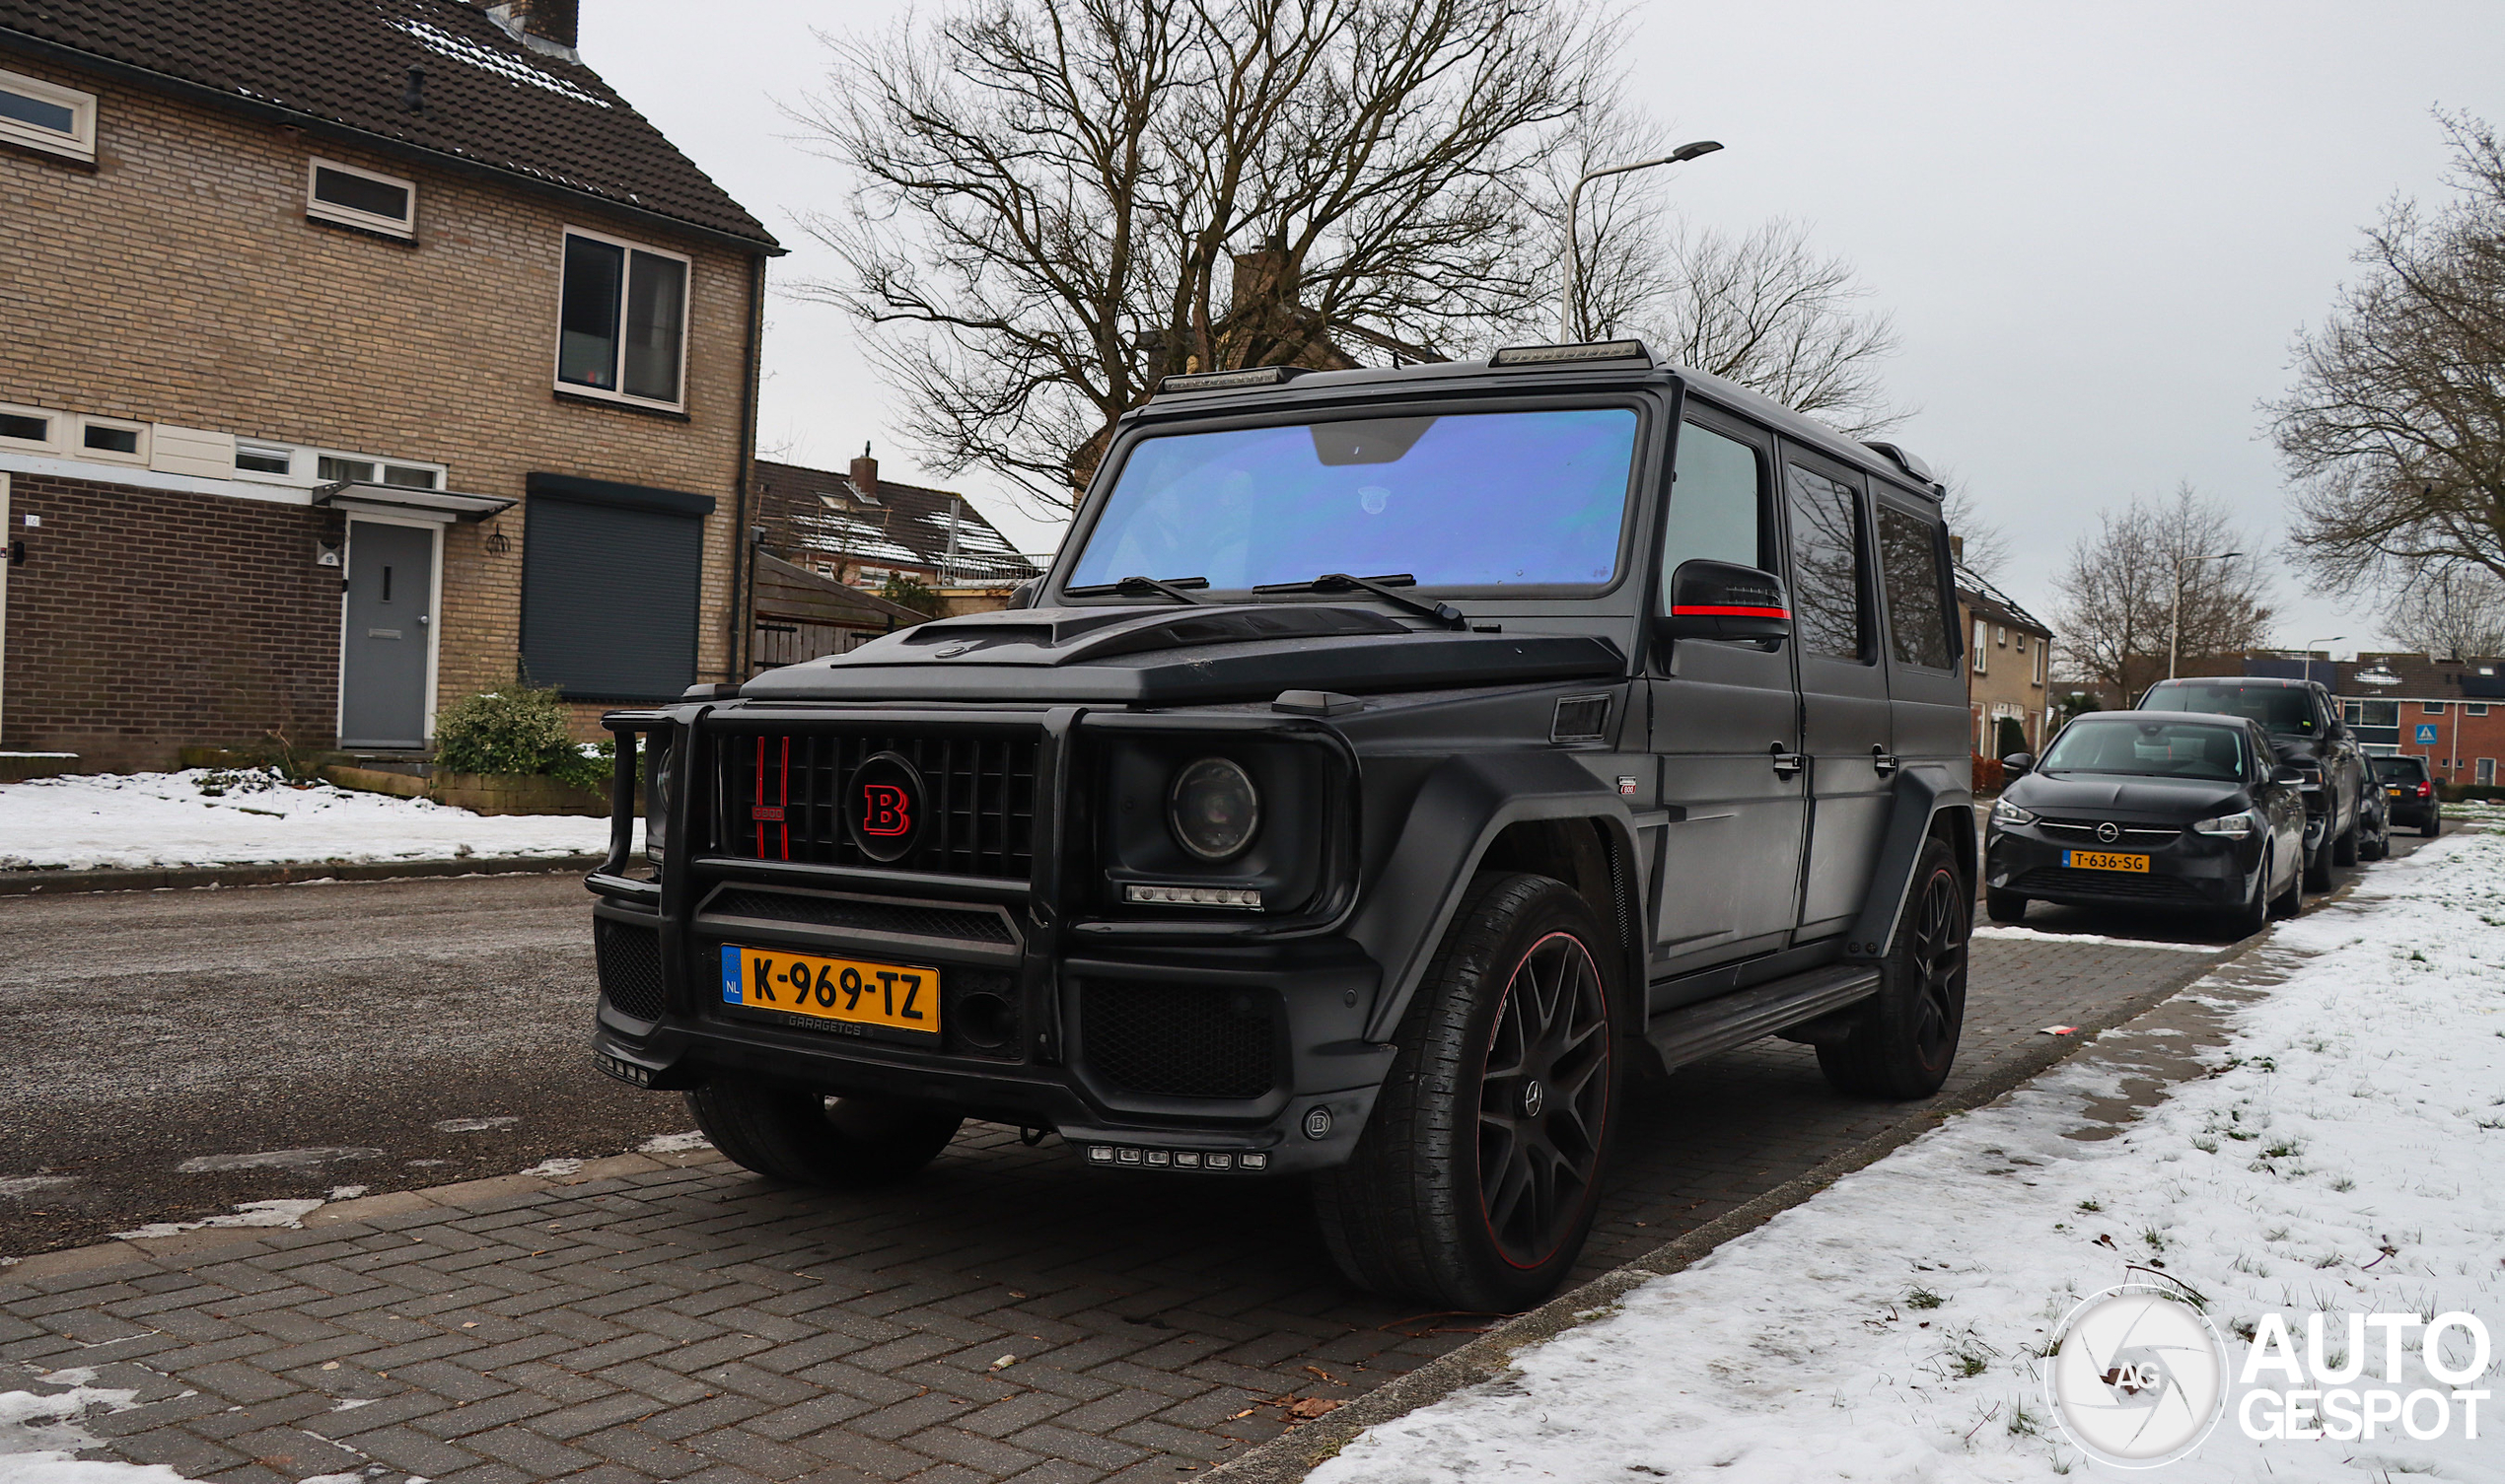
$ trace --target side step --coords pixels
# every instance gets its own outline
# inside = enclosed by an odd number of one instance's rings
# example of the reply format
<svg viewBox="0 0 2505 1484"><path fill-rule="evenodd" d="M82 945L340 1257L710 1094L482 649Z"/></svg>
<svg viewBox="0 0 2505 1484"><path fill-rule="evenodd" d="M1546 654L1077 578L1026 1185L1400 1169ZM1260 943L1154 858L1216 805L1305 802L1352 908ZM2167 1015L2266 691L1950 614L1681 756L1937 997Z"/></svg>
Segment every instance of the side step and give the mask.
<svg viewBox="0 0 2505 1484"><path fill-rule="evenodd" d="M1669 1070L1693 1062L1850 1006L1875 993L1881 984L1878 969L1861 963L1825 966L1653 1016L1645 1033Z"/></svg>

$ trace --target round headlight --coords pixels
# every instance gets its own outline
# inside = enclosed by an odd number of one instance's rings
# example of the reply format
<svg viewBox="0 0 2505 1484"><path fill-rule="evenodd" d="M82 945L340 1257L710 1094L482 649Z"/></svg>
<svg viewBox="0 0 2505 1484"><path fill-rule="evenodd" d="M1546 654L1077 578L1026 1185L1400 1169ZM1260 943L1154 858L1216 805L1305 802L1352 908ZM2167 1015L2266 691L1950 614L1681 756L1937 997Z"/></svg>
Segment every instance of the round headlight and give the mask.
<svg viewBox="0 0 2505 1484"><path fill-rule="evenodd" d="M1210 757L1191 762L1177 774L1170 798L1169 817L1177 840L1193 855L1208 862L1224 861L1242 853L1253 840L1260 823L1259 795L1245 769L1225 758Z"/></svg>

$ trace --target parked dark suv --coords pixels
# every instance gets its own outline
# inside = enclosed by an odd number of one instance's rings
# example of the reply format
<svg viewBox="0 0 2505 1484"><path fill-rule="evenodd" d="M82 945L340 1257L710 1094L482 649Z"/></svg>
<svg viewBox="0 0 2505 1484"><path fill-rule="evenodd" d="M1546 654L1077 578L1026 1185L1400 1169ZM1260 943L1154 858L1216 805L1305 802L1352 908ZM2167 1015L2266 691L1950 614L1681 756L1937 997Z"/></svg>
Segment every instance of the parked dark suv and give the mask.
<svg viewBox="0 0 2505 1484"><path fill-rule="evenodd" d="M2437 837L2442 830L2442 803L2426 759L2416 755L2387 755L2370 758L2373 776L2385 793L2391 824L2416 827L2423 837Z"/></svg>
<svg viewBox="0 0 2505 1484"><path fill-rule="evenodd" d="M1939 489L1918 462L1620 343L1508 350L1485 362L1325 373L1274 369L1178 378L1121 422L1064 547L1024 607L931 622L858 649L607 720L621 742L612 857L595 874L599 1065L641 1088L683 1089L704 1131L729 1158L776 1179L842 1185L901 1177L932 1160L966 1116L1059 1134L1084 1167L1222 1181L1310 1175L1328 1247L1353 1281L1458 1309L1514 1310L1554 1289L1583 1243L1635 1064L1674 1067L1769 1033L1812 1044L1829 1081L1856 1095L1919 1098L1941 1086L1960 1040L1974 862L1965 695ZM651 759L649 849L630 851L637 754Z"/></svg>
<svg viewBox="0 0 2505 1484"><path fill-rule="evenodd" d="M2319 891L2330 888L2332 866L2354 866L2360 859L2361 836L2373 829L2364 801L2369 784L2365 753L2339 716L2338 705L2322 684L2308 680L2256 677L2199 677L2160 680L2140 699L2139 710L2220 713L2260 722L2282 760L2303 774L2306 811L2306 888Z"/></svg>

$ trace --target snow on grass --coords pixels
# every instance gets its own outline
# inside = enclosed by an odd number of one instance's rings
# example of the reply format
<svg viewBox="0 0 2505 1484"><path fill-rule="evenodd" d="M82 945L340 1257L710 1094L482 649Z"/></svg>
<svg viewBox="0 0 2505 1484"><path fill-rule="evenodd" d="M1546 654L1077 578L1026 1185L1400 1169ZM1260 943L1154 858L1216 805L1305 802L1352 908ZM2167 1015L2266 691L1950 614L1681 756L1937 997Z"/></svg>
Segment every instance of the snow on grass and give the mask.
<svg viewBox="0 0 2505 1484"><path fill-rule="evenodd" d="M683 1153L713 1148L709 1140L700 1130L686 1132L655 1135L640 1145L637 1152L646 1155Z"/></svg>
<svg viewBox="0 0 2505 1484"><path fill-rule="evenodd" d="M605 818L555 815L483 816L427 801L346 790L324 783L298 788L276 781L274 774L193 769L175 773L66 776L0 785L0 870L168 867L600 854L608 848L608 824Z"/></svg>
<svg viewBox="0 0 2505 1484"><path fill-rule="evenodd" d="M2085 1467L2046 1415L2038 1355L2074 1299L2162 1269L2205 1295L2237 1367L2262 1312L2308 1313L2469 1311L2505 1333L2505 837L2465 834L2371 870L2353 900L2282 926L2263 962L2288 976L2256 997L2210 985L2231 1034L2204 1077L2177 1085L2143 1116L2114 1130L2082 1116L2085 1099L2112 1091L2117 1071L2100 1049L1895 1153L1681 1272L1630 1291L1612 1313L1518 1355L1510 1375L1371 1430L1311 1475L1314 1484L1500 1480L1994 1481L2043 1478ZM2373 1441L2251 1441L2236 1426L2232 1371L2230 1414L2195 1456L2158 1471L2166 1480L2505 1479L2505 1422L2483 1406L2480 1437L2415 1442L2387 1422ZM2414 1349L2405 1352L2400 1388L2432 1386ZM2361 1385L2380 1380L2381 1345Z"/></svg>

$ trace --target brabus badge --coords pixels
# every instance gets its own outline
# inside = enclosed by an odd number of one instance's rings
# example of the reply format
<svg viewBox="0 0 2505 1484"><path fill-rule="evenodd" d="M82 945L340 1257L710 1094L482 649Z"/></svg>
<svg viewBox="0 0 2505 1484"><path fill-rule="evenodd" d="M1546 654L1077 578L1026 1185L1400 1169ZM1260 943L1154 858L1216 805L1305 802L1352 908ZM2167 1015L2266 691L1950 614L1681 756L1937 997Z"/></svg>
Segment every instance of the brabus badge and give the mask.
<svg viewBox="0 0 2505 1484"><path fill-rule="evenodd" d="M913 849L923 823L925 790L921 776L910 760L895 752L885 751L871 755L854 771L847 788L845 814L854 845L876 862L891 863L903 859Z"/></svg>

